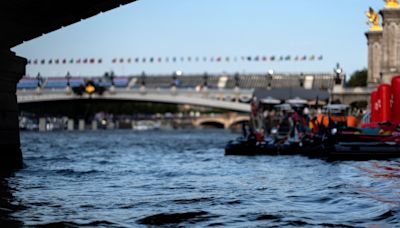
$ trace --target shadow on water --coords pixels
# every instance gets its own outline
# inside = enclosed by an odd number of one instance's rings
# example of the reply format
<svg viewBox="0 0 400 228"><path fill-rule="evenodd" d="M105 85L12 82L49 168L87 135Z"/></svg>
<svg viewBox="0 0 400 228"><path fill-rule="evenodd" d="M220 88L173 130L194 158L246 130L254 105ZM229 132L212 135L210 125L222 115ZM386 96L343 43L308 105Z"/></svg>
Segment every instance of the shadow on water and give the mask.
<svg viewBox="0 0 400 228"><path fill-rule="evenodd" d="M8 181L8 178L13 177L13 173L6 173L2 172L4 173L0 173L0 227L20 227L24 224L22 222L15 219L11 214L17 211L25 209L24 208L24 207L20 205L15 205L17 204L11 202L15 202L14 196L13 195L14 189L10 188Z"/></svg>

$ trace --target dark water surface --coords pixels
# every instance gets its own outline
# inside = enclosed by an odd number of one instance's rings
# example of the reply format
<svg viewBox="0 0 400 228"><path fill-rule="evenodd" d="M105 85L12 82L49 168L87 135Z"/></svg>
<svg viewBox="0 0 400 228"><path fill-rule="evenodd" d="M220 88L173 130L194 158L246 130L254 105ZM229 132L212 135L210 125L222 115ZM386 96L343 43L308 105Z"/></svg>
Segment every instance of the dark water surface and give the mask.
<svg viewBox="0 0 400 228"><path fill-rule="evenodd" d="M260 156L250 157L224 156L223 148L226 142L237 136L227 131L219 130L187 130L138 132L120 131L32 133L27 131L21 134L26 168L3 180L1 186L0 220L28 226L47 225L74 226L133 227L159 225L170 227L198 227L215 226L238 227L303 226L310 227L360 227L380 225L384 227L400 227L400 160L358 162L353 161L331 162L299 156Z"/></svg>

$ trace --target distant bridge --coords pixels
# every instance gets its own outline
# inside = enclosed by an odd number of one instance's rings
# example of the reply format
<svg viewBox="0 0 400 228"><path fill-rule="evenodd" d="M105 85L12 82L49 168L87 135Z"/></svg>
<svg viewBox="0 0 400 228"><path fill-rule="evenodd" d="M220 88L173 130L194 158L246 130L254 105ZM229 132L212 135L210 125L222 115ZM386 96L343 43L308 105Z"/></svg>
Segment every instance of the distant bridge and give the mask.
<svg viewBox="0 0 400 228"><path fill-rule="evenodd" d="M216 108L241 112L250 112L250 107L248 103L252 95L252 90L223 90L211 89L206 91L198 92L192 89L143 89L133 89L129 90L125 89L111 89L105 92L101 95L97 94L90 94L77 95L65 89L57 90L18 90L17 95L18 103L32 103L37 102L60 101L70 100L93 99L118 100L133 101L141 101L161 103L186 104Z"/></svg>
<svg viewBox="0 0 400 228"><path fill-rule="evenodd" d="M302 87L308 89L316 89L330 91L330 101L339 101L345 104L350 104L360 101L368 101L371 92L371 88L344 88L342 84L336 85L334 81L335 79L334 74L313 74L287 74L265 75L260 74L242 75L237 74L233 75L213 75L165 76L147 76L115 77L109 79L102 77L92 77L88 78L78 77L57 77L43 79L33 78L23 78L17 85L18 103L27 103L53 101L88 99L95 99L140 101L164 103L187 104L209 107L242 112L249 112L250 109L248 104L252 95L254 88L265 88ZM77 95L72 92L71 87L77 87L86 83L88 81L93 81L98 85L103 86L106 90L102 95L92 94Z"/></svg>

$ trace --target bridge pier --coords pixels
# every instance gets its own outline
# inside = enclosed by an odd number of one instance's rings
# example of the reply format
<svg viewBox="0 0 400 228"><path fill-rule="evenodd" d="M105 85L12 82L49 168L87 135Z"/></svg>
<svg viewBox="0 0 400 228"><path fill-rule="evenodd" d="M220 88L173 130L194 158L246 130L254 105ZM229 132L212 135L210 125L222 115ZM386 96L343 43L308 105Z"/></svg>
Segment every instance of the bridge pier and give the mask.
<svg viewBox="0 0 400 228"><path fill-rule="evenodd" d="M69 131L73 131L74 129L74 119L68 119L67 124L67 130Z"/></svg>
<svg viewBox="0 0 400 228"><path fill-rule="evenodd" d="M27 61L26 59L15 55L15 53L7 49L0 50L0 171L9 171L9 170L22 168L23 164L22 153L20 147L19 123L18 116L18 109L16 93L16 85L25 73L25 68Z"/></svg>

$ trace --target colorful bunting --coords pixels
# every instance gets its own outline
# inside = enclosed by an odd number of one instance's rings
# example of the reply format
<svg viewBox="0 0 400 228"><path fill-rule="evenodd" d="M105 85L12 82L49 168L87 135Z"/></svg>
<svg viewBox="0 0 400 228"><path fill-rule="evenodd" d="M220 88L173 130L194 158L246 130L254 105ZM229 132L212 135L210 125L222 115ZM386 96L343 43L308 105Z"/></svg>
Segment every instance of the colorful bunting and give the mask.
<svg viewBox="0 0 400 228"><path fill-rule="evenodd" d="M225 63L241 61L245 62L276 61L323 61L323 55L312 55L299 55L295 56L289 55L281 55L277 56L273 55L269 56L264 55L246 56L221 56L209 57L205 56L201 57L197 56L177 57L151 57L147 58L145 57L139 58L141 57L130 58L132 57L124 58L115 58L111 59L111 63L115 64L134 63L140 64L141 63L146 63L147 60L150 63L156 63L183 62L216 62L218 63L223 62ZM66 58L60 59L44 59L29 59L26 64L38 64L42 65L61 64L81 64L79 63L88 64L103 64L103 58L81 58L76 59L72 58L70 59Z"/></svg>

